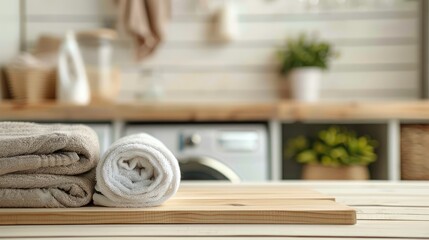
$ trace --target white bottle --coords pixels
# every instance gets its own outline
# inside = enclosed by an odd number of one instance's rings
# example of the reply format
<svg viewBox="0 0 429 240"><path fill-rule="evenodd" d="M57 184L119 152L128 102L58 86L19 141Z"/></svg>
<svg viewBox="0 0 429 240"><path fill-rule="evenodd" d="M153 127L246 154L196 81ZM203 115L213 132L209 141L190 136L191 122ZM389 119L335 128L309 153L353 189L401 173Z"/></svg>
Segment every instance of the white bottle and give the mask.
<svg viewBox="0 0 429 240"><path fill-rule="evenodd" d="M217 14L217 25L218 23L217 30L217 37L219 41L227 43L238 39L239 35L238 16L236 8L235 3L230 0L226 0L219 8Z"/></svg>
<svg viewBox="0 0 429 240"><path fill-rule="evenodd" d="M74 32L68 31L66 34L64 41L60 49L58 63L57 97L59 102L69 104L85 105L90 103L90 92L89 85L82 57L76 39Z"/></svg>

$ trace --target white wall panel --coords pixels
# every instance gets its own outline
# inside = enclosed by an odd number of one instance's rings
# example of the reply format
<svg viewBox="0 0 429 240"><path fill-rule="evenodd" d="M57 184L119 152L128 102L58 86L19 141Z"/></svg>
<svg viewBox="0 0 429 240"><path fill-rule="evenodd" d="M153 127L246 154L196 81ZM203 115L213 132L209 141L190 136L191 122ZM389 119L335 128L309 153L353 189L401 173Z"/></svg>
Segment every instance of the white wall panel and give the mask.
<svg viewBox="0 0 429 240"><path fill-rule="evenodd" d="M113 0L26 0L27 6L26 11L30 18L34 15L43 16L47 16L52 15L61 17L62 16L68 16L73 15L77 16L88 15L111 15L114 11Z"/></svg>
<svg viewBox="0 0 429 240"><path fill-rule="evenodd" d="M51 35L62 36L69 30L80 31L84 30L88 30L102 27L103 23L100 21L96 22L60 22L56 23L48 22L27 22L27 29L26 40L27 44L31 46L31 45L35 43L40 35L45 34Z"/></svg>
<svg viewBox="0 0 429 240"><path fill-rule="evenodd" d="M276 49L284 43L285 39L303 32L317 35L332 42L340 53L340 57L333 61L331 70L324 75L322 97L327 100L386 100L411 99L419 97L419 34L418 1L395 0L387 1L349 1L344 5L332 4L337 1L320 0L318 8L304 5L298 0L254 0L238 1L240 38L231 44L218 44L211 36L212 24L211 17L220 1L180 0L173 0L173 18L167 29L167 39L153 57L139 64L133 62L132 48L122 43L116 59L124 66L122 93L122 99L130 99L135 96L142 96L150 86L151 80L139 75L138 71L154 70L160 78L155 80L164 89L165 101L220 101L271 100L277 97L279 82L278 69L275 57ZM82 30L111 25L115 11L112 1L96 0L29 0L27 11L27 43L33 43L41 33L53 33L61 35L68 29Z"/></svg>
<svg viewBox="0 0 429 240"><path fill-rule="evenodd" d="M3 63L7 61L12 57L16 55L19 50L20 40L20 16L19 1L13 0L2 0L0 3L0 28L1 32L0 39L0 63Z"/></svg>
<svg viewBox="0 0 429 240"><path fill-rule="evenodd" d="M396 19L375 19L367 20L363 18L359 20L354 19L350 20L345 19L335 20L295 21L287 21L281 20L273 21L253 21L249 22L240 21L239 26L240 35L238 41L270 41L275 40L281 43L288 38L304 32L317 35L321 38L330 40L341 39L355 39L400 38L416 38L418 31L418 21L416 18ZM210 41L210 22L180 22L170 24L167 34L169 42L180 41L205 42Z"/></svg>
<svg viewBox="0 0 429 240"><path fill-rule="evenodd" d="M19 1L13 0L1 0L0 3L0 61L0 65L2 65L8 61L13 57L19 52L20 42L20 12ZM2 74L0 74L0 99L2 99L5 92L4 82L2 78Z"/></svg>
<svg viewBox="0 0 429 240"><path fill-rule="evenodd" d="M324 0L314 1L278 0L244 0L242 1L235 1L240 14L251 15L263 15L286 14L294 14L301 13L306 14L311 13L315 14L324 13L338 13L361 12L365 13L380 12L395 12L399 9L402 11L415 11L417 7L416 2L405 0L362 0L342 1L345 3L340 5L341 1ZM223 1L211 0L172 0L175 11L174 10L175 15L206 15L217 8ZM317 2L317 6L310 3Z"/></svg>
<svg viewBox="0 0 429 240"><path fill-rule="evenodd" d="M278 47L273 46L248 48L223 46L225 47L216 46L218 47L195 48L167 47L163 47L153 56L142 62L142 65L147 67L152 66L172 65L181 66L229 66L233 65L244 66L269 66L278 65L278 60L276 54ZM386 64L395 63L412 63L416 64L418 61L418 47L415 45L393 45L389 46L357 46L337 47L336 49L340 55L333 61L333 65L349 64L363 64L382 63ZM127 54L132 57L132 53L128 52L123 54ZM125 60L127 55L124 55Z"/></svg>
<svg viewBox="0 0 429 240"><path fill-rule="evenodd" d="M266 73L164 73L159 75L155 80L162 87L165 100L174 101L175 96L182 101L195 99L204 100L216 100L216 95L219 100L231 101L235 99L244 101L247 96L253 102L257 96L260 100L272 100L278 95L279 87L282 81L277 74ZM373 72L335 73L331 72L325 74L322 82L323 96L326 100L340 99L347 100L388 100L411 99L416 96L419 84L416 80L415 71L400 71L398 72ZM123 84L123 92L134 96L136 86L142 90L140 96L144 96L145 92L150 89L153 79L142 77L135 73L124 73L127 84Z"/></svg>

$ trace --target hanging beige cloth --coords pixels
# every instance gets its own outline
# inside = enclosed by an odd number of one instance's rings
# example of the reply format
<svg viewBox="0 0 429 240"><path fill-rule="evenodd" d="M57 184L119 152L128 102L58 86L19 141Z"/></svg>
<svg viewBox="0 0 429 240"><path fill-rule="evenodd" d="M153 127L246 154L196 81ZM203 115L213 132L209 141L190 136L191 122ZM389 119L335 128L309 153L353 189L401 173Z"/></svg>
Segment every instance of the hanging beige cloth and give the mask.
<svg viewBox="0 0 429 240"><path fill-rule="evenodd" d="M135 41L137 45L136 48L136 55L139 60L141 60L151 54L157 47L164 37L164 31L166 23L171 18L171 7L170 0L117 0L118 8L118 21L117 25L119 32L124 32L129 34Z"/></svg>

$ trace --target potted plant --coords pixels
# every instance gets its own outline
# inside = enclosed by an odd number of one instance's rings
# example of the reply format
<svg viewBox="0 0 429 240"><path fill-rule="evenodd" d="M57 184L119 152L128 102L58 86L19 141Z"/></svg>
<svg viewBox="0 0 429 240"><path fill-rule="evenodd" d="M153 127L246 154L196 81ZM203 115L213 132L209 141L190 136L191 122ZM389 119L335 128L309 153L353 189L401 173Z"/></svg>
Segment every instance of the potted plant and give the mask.
<svg viewBox="0 0 429 240"><path fill-rule="evenodd" d="M319 100L322 71L328 68L328 61L336 55L329 43L323 41L319 41L315 38L309 39L306 35L302 35L295 39L289 39L286 44L278 53L281 64L281 72L290 82L291 92L292 98L299 101L311 102Z"/></svg>
<svg viewBox="0 0 429 240"><path fill-rule="evenodd" d="M326 180L330 179L347 180L364 180L369 179L369 173L367 165L375 161L377 157L375 150L377 144L376 141L368 136L357 136L356 133L345 128L335 127L329 127L328 129L320 131L315 138L307 138L303 136L299 136L288 141L286 145L286 155L294 159L300 163L304 164L302 175L303 179L319 179Z"/></svg>

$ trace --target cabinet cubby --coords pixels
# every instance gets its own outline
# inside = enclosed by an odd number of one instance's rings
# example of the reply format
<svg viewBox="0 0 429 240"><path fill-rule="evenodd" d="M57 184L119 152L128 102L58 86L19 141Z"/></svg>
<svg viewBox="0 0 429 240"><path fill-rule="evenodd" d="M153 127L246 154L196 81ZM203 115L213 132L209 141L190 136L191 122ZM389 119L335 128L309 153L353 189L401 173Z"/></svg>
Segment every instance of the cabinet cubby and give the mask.
<svg viewBox="0 0 429 240"><path fill-rule="evenodd" d="M377 160L373 163L369 165L371 179L378 180L387 180L388 178L388 133L388 127L387 123L337 123L333 122L327 123L319 123L286 123L282 124L282 141L281 145L282 155L282 179L288 180L295 179L301 179L301 173L302 165L298 163L293 159L288 158L284 153L285 143L290 139L300 135L307 136L315 136L318 132L331 126L341 126L356 132L359 135L366 135L370 136L376 140L378 144L376 150L377 156Z"/></svg>

